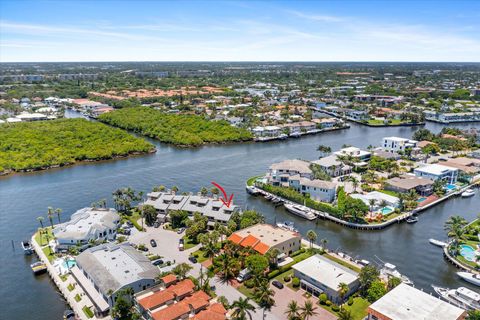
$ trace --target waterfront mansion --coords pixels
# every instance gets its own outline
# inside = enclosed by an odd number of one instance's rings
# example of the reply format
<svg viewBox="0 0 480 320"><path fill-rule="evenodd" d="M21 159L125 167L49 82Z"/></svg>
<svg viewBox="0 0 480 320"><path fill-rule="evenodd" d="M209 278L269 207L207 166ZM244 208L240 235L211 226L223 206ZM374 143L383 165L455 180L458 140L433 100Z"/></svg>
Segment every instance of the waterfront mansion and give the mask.
<svg viewBox="0 0 480 320"><path fill-rule="evenodd" d="M295 159L293 160L287 160L271 165L266 176L268 184L275 186L291 187L304 195L309 194L312 199L325 202L332 202L335 200L336 190L336 183L317 179L314 178L314 174L311 168L311 162Z"/></svg>
<svg viewBox="0 0 480 320"><path fill-rule="evenodd" d="M68 250L69 247L76 246L81 249L85 249L91 241L106 241L114 240L116 236L116 232L120 221L120 217L115 209L97 208L83 208L72 214L70 220L64 223L56 225L53 230L53 234L55 237L55 250L58 251Z"/></svg>

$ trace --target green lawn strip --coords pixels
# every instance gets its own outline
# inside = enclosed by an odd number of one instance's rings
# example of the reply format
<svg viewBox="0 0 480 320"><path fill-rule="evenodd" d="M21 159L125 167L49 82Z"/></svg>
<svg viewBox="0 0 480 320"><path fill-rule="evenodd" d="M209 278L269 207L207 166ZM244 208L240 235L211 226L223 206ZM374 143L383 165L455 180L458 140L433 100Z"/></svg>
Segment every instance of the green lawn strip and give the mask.
<svg viewBox="0 0 480 320"><path fill-rule="evenodd" d="M69 291L73 291L75 288L75 287L71 282L67 287L67 288Z"/></svg>
<svg viewBox="0 0 480 320"><path fill-rule="evenodd" d="M253 300L254 300L253 292L253 288L251 289L248 288L243 284L236 289L247 297Z"/></svg>
<svg viewBox="0 0 480 320"><path fill-rule="evenodd" d="M356 272L360 272L361 269L358 267L347 262L343 260L328 254L329 253L324 253L323 256L347 268Z"/></svg>
<svg viewBox="0 0 480 320"><path fill-rule="evenodd" d="M254 176L248 179L247 182L247 186L252 186L257 179L263 177L263 175L256 175L258 176Z"/></svg>
<svg viewBox="0 0 480 320"><path fill-rule="evenodd" d="M50 227L45 227L41 233L40 235L40 230L35 234L34 239L37 243L41 246L47 245L49 240L51 240L55 237L53 237L52 228Z"/></svg>
<svg viewBox="0 0 480 320"><path fill-rule="evenodd" d="M376 190L382 193L396 197L400 196L399 195L397 192L393 191L380 189L381 190Z"/></svg>
<svg viewBox="0 0 480 320"><path fill-rule="evenodd" d="M364 319L367 314L367 309L370 304L366 299L360 297L356 297L355 299L354 297L354 303L350 306L346 303L342 306L346 309L351 311L352 317L353 320L360 320ZM319 303L320 307L337 316L338 316L338 312L336 312L332 310L332 306L323 305Z"/></svg>
<svg viewBox="0 0 480 320"><path fill-rule="evenodd" d="M189 237L185 236L183 236L184 244L184 250L187 250L197 245L198 245L198 243L194 243Z"/></svg>
<svg viewBox="0 0 480 320"><path fill-rule="evenodd" d="M74 298L76 302L80 302L82 298L81 297L78 293L77 296L76 294Z"/></svg>
<svg viewBox="0 0 480 320"><path fill-rule="evenodd" d="M204 251L202 249L198 249L200 250L194 251L191 255L193 256L197 256L197 262L200 263L204 262L205 261L209 258L204 256Z"/></svg>
<svg viewBox="0 0 480 320"><path fill-rule="evenodd" d="M94 314L89 307L85 306L82 309L84 313L87 317L88 318L93 318Z"/></svg>
<svg viewBox="0 0 480 320"><path fill-rule="evenodd" d="M131 222L138 231L143 231L142 227L138 222L138 221L141 217L139 213L137 212L135 212L130 215L123 215L122 218L122 222L126 221L127 220Z"/></svg>
<svg viewBox="0 0 480 320"><path fill-rule="evenodd" d="M43 253L45 254L49 261L50 262L52 262L56 257L54 253L53 252L50 247L47 246L47 247L42 248Z"/></svg>

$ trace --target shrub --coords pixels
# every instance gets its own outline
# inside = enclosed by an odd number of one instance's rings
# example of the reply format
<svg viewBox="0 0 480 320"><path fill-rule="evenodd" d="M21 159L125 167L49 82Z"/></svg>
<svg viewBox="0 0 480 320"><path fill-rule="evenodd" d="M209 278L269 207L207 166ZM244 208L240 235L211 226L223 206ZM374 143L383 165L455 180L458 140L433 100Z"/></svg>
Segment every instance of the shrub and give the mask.
<svg viewBox="0 0 480 320"><path fill-rule="evenodd" d="M319 299L320 304L325 305L327 300L328 300L328 298L326 294L325 293L321 293L323 294L320 294Z"/></svg>
<svg viewBox="0 0 480 320"><path fill-rule="evenodd" d="M250 289L254 287L255 285L252 279L245 281L245 286Z"/></svg>
<svg viewBox="0 0 480 320"><path fill-rule="evenodd" d="M353 305L354 301L353 297L349 297L347 304L350 306Z"/></svg>
<svg viewBox="0 0 480 320"><path fill-rule="evenodd" d="M334 303L331 307L332 311L337 312L340 310L339 306L335 304Z"/></svg>
<svg viewBox="0 0 480 320"><path fill-rule="evenodd" d="M277 270L274 270L268 274L268 278L271 279L277 276L281 273L279 269L275 269Z"/></svg>
<svg viewBox="0 0 480 320"><path fill-rule="evenodd" d="M326 306L331 306L332 304L333 303L329 300L328 299L325 303Z"/></svg>
<svg viewBox="0 0 480 320"><path fill-rule="evenodd" d="M282 279L286 282L288 282L292 279L291 278L290 276L286 276Z"/></svg>
<svg viewBox="0 0 480 320"><path fill-rule="evenodd" d="M295 276L292 280L292 285L294 288L298 288L300 285L300 279L296 277Z"/></svg>

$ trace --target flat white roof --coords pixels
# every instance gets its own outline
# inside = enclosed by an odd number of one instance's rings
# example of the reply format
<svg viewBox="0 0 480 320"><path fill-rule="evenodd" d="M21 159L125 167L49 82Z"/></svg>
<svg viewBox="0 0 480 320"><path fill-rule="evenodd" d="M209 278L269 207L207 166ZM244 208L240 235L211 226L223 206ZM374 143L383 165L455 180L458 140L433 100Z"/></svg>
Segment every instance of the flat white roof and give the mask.
<svg viewBox="0 0 480 320"><path fill-rule="evenodd" d="M317 254L296 264L292 268L321 283L335 291L337 291L340 283L345 283L349 285L358 279L358 273L343 266L320 255Z"/></svg>
<svg viewBox="0 0 480 320"><path fill-rule="evenodd" d="M417 168L415 170L430 174L439 175L449 172L454 171L458 171L458 169L452 167L436 164L431 164L429 165Z"/></svg>
<svg viewBox="0 0 480 320"><path fill-rule="evenodd" d="M393 320L456 320L460 318L465 311L424 292L402 283L371 305L369 308Z"/></svg>

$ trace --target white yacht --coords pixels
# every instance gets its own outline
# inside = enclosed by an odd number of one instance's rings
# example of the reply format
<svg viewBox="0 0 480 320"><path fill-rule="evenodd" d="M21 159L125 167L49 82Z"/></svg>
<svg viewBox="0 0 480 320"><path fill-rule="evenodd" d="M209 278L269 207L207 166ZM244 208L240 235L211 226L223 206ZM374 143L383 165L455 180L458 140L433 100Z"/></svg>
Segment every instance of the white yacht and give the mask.
<svg viewBox="0 0 480 320"><path fill-rule="evenodd" d="M288 211L293 214L306 219L310 220L314 220L317 216L312 212L308 208L304 206L285 203L284 205L287 211Z"/></svg>
<svg viewBox="0 0 480 320"><path fill-rule="evenodd" d="M247 193L254 195L256 195L260 193L260 191L254 186L246 186L246 189Z"/></svg>
<svg viewBox="0 0 480 320"><path fill-rule="evenodd" d="M440 247L444 247L447 246L447 243L443 242L442 241L431 238L430 237L429 242L432 244Z"/></svg>
<svg viewBox="0 0 480 320"><path fill-rule="evenodd" d="M466 189L465 191L461 193L461 197L467 198L465 197L471 197L475 195L475 191L472 189Z"/></svg>
<svg viewBox="0 0 480 320"><path fill-rule="evenodd" d="M436 293L443 299L461 308L468 310L476 310L480 309L480 294L477 293L469 289L464 287L460 287L457 289L450 289L436 286L432 286Z"/></svg>
<svg viewBox="0 0 480 320"><path fill-rule="evenodd" d="M403 283L410 285L412 285L413 284L411 280L406 276L401 274L396 268L396 266L390 263L384 263L383 267L380 271L380 273L388 278L389 277L395 277L401 279Z"/></svg>
<svg viewBox="0 0 480 320"><path fill-rule="evenodd" d="M299 231L294 227L294 222L290 221L285 221L282 223L277 223L277 227L285 229L290 231L297 232Z"/></svg>
<svg viewBox="0 0 480 320"><path fill-rule="evenodd" d="M468 282L477 286L480 286L480 274L476 274L467 272L457 272L457 275L464 280Z"/></svg>

